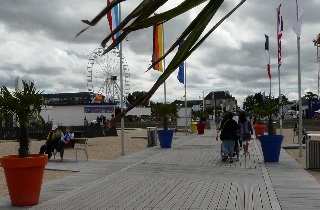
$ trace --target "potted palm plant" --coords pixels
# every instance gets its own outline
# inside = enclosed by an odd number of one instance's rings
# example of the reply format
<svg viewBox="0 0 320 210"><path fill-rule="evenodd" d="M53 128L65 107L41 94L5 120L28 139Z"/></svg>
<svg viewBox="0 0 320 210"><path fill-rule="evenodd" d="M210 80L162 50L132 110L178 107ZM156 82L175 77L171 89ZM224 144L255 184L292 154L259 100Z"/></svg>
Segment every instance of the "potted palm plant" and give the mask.
<svg viewBox="0 0 320 210"><path fill-rule="evenodd" d="M279 102L279 99L270 96L265 99L259 102L256 106L253 111L258 115L263 118L266 117L268 118L268 135L260 135L259 137L259 141L260 141L265 162L277 162L279 161L281 146L284 136L282 135L278 135L277 136L274 127L274 122L273 118L274 114L278 113L280 108L285 102L285 100Z"/></svg>
<svg viewBox="0 0 320 210"><path fill-rule="evenodd" d="M257 108L258 104L262 104L260 103L263 102L263 96L261 92L257 93L247 96L244 101L243 106L246 112L254 112L253 130L254 129L255 131L255 135L257 140L259 135L264 135L266 125L262 124L261 121L261 116L259 115L260 111L263 111L263 109ZM258 113L254 113L256 112L254 111L258 112ZM261 114L263 114L262 112Z"/></svg>
<svg viewBox="0 0 320 210"><path fill-rule="evenodd" d="M48 159L46 155L33 154L29 154L29 146L28 127L31 119L37 119L44 129L45 124L43 119L40 115L40 112L43 105L46 105L46 101L42 97L40 92L36 90L33 82L28 83L23 80L23 90L10 92L5 86L2 86L0 90L0 119L5 118L8 114L14 116L14 120L20 128L19 145L18 156L17 154L0 157L0 164L4 169L9 193L12 205L17 206L28 206L36 204L40 201L39 200L44 169Z"/></svg>
<svg viewBox="0 0 320 210"><path fill-rule="evenodd" d="M157 131L160 143L161 148L171 148L172 141L173 137L174 130L168 130L168 120L173 117L176 118L178 118L179 117L177 113L178 113L178 107L174 104L161 104L157 106L153 106L152 109L153 113L162 117L163 119L163 130L159 130Z"/></svg>

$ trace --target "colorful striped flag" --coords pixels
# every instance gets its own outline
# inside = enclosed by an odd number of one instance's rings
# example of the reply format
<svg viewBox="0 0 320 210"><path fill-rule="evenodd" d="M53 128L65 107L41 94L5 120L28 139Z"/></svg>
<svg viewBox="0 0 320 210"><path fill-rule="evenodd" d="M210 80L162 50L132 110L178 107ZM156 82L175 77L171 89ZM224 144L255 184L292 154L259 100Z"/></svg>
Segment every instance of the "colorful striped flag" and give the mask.
<svg viewBox="0 0 320 210"><path fill-rule="evenodd" d="M281 5L281 3L277 9L277 29L278 37L277 35L278 47L278 66L280 66L282 61L280 60L282 59L281 54L281 43L283 27L283 21L282 16L280 12Z"/></svg>
<svg viewBox="0 0 320 210"><path fill-rule="evenodd" d="M159 58L163 56L163 25L162 23L160 24L155 24L153 29L153 51L152 62L154 62L158 60ZM163 61L158 62L153 68L158 71L163 72Z"/></svg>
<svg viewBox="0 0 320 210"><path fill-rule="evenodd" d="M299 39L301 34L302 19L304 10L303 9L300 5L299 0L296 0L297 14L297 22L292 28L294 32L295 32L298 37Z"/></svg>
<svg viewBox="0 0 320 210"><path fill-rule="evenodd" d="M269 36L265 35L265 40L266 38L265 43L265 54L267 62L267 72L270 79L271 79L271 73L270 64L270 60L269 45Z"/></svg>
<svg viewBox="0 0 320 210"><path fill-rule="evenodd" d="M183 62L179 65L179 69L177 79L178 79L180 83L184 84L184 62ZM182 40L179 44L178 50L181 48L184 42L184 40Z"/></svg>
<svg viewBox="0 0 320 210"><path fill-rule="evenodd" d="M117 26L118 28L119 22L119 6L118 4L114 6L112 10L107 13L107 17L111 33ZM120 32L117 32L112 38L113 41L120 36ZM111 4L110 3L110 0L107 0L107 5ZM120 46L119 45L115 46L119 49Z"/></svg>

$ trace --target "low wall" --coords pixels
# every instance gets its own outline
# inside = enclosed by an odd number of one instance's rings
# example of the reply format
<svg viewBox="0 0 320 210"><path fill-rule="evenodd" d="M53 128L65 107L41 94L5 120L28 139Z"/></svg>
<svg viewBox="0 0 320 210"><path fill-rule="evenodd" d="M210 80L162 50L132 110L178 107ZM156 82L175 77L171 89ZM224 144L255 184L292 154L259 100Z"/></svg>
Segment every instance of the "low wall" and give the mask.
<svg viewBox="0 0 320 210"><path fill-rule="evenodd" d="M115 126L108 128L104 126L71 126L72 130L75 134L76 139L77 138L83 137L90 138L96 137L111 136L117 136L117 131ZM20 130L18 127L14 127L10 128L0 128L0 140L18 140L20 133L19 134ZM41 140L46 139L47 136L51 129L52 128L46 128L45 130L41 130L40 128L37 128L33 127L29 129L29 137L33 139L36 139ZM66 132L65 131L66 126L59 126L59 128L62 132Z"/></svg>
<svg viewBox="0 0 320 210"><path fill-rule="evenodd" d="M141 128L145 129L148 127L152 127L163 128L163 122L162 121L158 121L158 122L124 122L125 128ZM168 123L168 128L180 129L184 129L186 127L182 126L177 127L177 123L176 121L172 121ZM204 123L206 124L205 129L211 129L210 125L210 121L206 121L202 123ZM117 122L116 125L117 128L121 128L121 123L119 122ZM188 128L190 128L190 125L188 125Z"/></svg>
<svg viewBox="0 0 320 210"><path fill-rule="evenodd" d="M308 131L320 131L320 120L310 119L303 119L302 122L303 127ZM289 120L282 120L282 128L285 129L293 129L295 126L295 124L299 124L299 120L297 119L293 119ZM273 122L276 122L277 128L278 129L280 128L280 124L279 120L277 120Z"/></svg>

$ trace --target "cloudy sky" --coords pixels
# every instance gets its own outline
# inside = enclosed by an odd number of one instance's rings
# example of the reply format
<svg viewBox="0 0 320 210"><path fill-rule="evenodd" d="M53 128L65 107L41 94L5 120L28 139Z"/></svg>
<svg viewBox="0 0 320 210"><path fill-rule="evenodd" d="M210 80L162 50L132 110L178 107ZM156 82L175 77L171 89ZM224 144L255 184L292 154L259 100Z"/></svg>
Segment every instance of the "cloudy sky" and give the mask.
<svg viewBox="0 0 320 210"><path fill-rule="evenodd" d="M91 20L105 7L105 0L57 0L53 1L35 0L0 0L0 84L14 90L14 77L19 76L25 80L34 80L37 88L48 93L77 92L87 91L87 71L89 55L98 47L100 43L109 32L107 19L100 21L98 25L89 29L74 41L75 35L87 26L79 20L87 19ZM187 100L194 100L213 91L228 91L238 100L238 104L242 106L243 101L246 96L262 91L269 93L269 80L266 69L266 61L264 51L265 34L270 36L271 75L271 93L278 96L279 92L277 61L277 45L276 8L282 3L281 11L284 23L284 28L282 42L282 65L280 70L281 85L281 92L292 101L298 98L298 60L296 34L291 30L296 21L296 0L247 0L232 16L225 21L187 61ZM320 0L299 0L304 10L301 40L301 79L302 96L307 91L318 92L318 72L316 48L312 42L320 32ZM130 72L130 92L137 91L148 91L159 76L159 72L153 70L144 73L150 64L152 52L152 28L130 34L127 41L123 42L123 53ZM165 51L171 45L204 5L197 8L164 24ZM166 82L167 101L184 100L184 86L177 81L177 70ZM226 0L212 21L211 27L241 0ZM140 1L138 0L128 0L121 4L122 20ZM164 88L160 87L151 100L159 102L164 102ZM166 8L174 7L182 0L170 0ZM100 74L99 71L116 71L101 69L97 68L93 74ZM169 56L164 63L169 63L172 56ZM102 84L94 84L95 88ZM105 58L106 61L114 58Z"/></svg>

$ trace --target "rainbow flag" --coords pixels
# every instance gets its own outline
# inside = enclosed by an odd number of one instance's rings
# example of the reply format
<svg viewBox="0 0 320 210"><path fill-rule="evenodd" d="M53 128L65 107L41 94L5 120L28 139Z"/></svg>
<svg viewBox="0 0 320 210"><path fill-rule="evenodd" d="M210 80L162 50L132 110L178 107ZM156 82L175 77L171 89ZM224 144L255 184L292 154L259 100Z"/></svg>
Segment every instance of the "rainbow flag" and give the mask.
<svg viewBox="0 0 320 210"><path fill-rule="evenodd" d="M163 24L155 24L153 28L153 53L152 60L153 62L157 60L161 57L163 56ZM154 69L158 71L163 72L163 61L161 61L153 67Z"/></svg>
<svg viewBox="0 0 320 210"><path fill-rule="evenodd" d="M119 5L117 4L111 11L107 13L107 17L111 33L119 24ZM119 32L115 34L112 38L113 41L120 36L120 32ZM110 0L107 0L107 5L111 4L110 3ZM119 49L119 45L117 45L118 50Z"/></svg>

